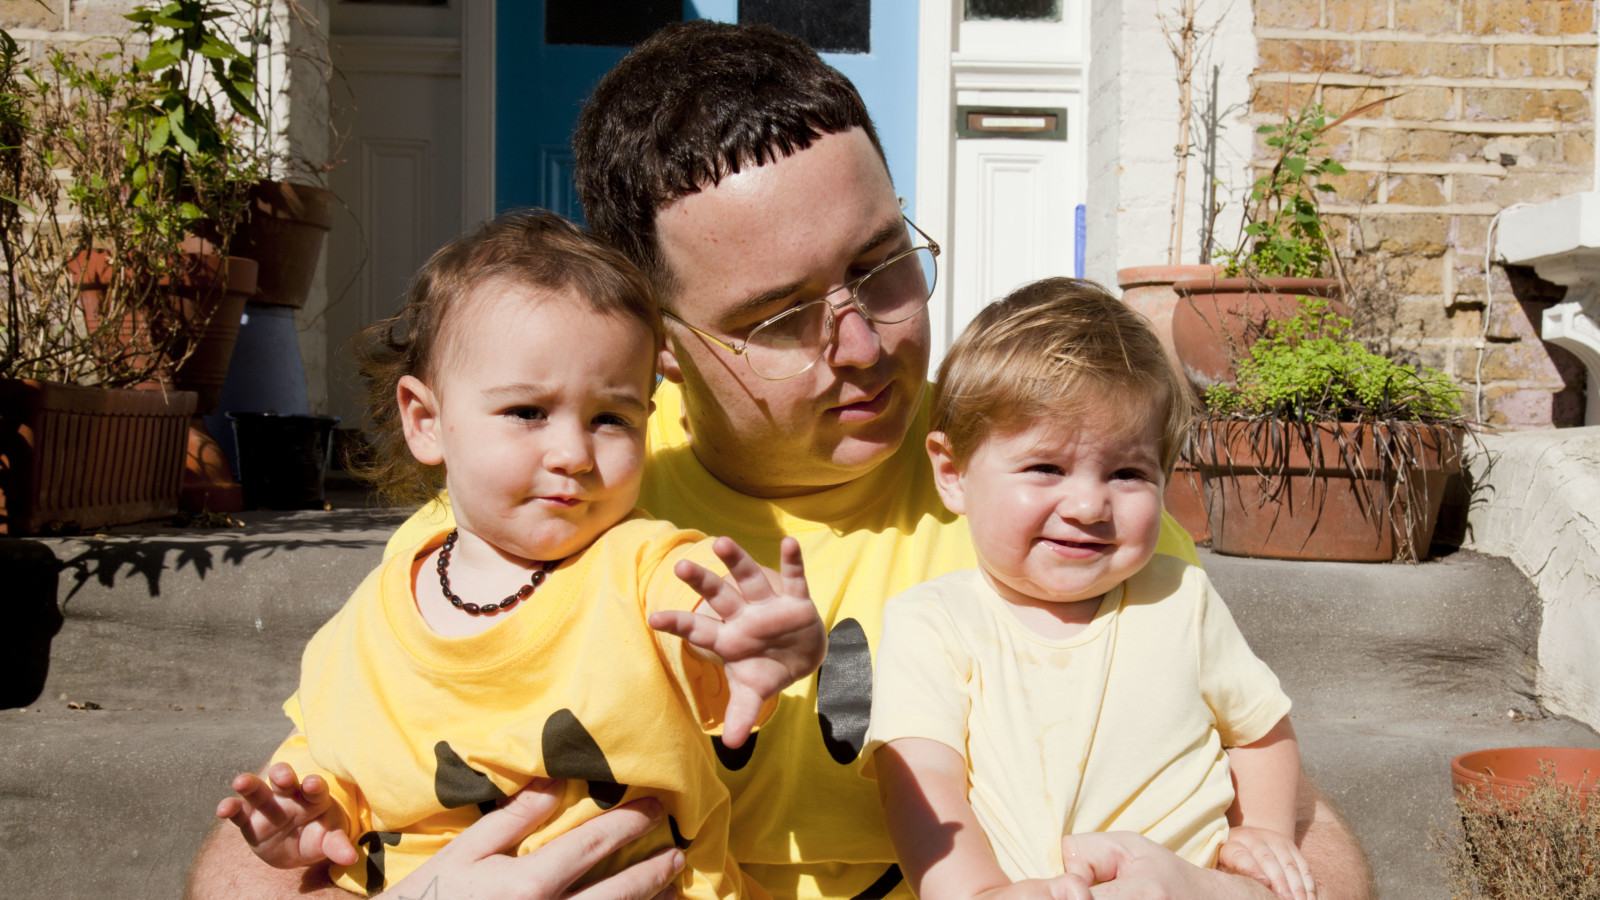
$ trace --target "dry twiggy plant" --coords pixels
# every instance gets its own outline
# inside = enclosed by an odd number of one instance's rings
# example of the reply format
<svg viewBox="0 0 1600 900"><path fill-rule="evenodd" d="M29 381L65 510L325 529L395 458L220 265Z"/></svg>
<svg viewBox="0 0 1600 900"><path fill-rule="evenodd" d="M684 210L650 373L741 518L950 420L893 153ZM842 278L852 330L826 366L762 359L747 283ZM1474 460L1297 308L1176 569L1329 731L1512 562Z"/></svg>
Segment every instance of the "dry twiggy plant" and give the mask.
<svg viewBox="0 0 1600 900"><path fill-rule="evenodd" d="M1600 805L1585 801L1578 785L1560 783L1552 766L1545 764L1524 793L1504 793L1474 788L1454 799L1459 818L1454 827L1432 831L1429 846L1439 855L1444 876L1456 900L1600 900Z"/></svg>

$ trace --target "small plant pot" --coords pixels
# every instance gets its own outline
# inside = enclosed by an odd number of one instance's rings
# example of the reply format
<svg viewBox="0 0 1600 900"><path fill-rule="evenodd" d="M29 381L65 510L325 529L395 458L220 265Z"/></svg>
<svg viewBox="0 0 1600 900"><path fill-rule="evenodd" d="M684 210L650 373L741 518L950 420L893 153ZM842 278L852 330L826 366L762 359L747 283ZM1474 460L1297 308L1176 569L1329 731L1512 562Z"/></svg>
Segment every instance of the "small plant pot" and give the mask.
<svg viewBox="0 0 1600 900"><path fill-rule="evenodd" d="M294 509L319 509L324 507L324 482L331 458L333 428L339 420L336 416L291 415L235 412L227 414L233 423L238 455L239 479L244 491L244 505L249 508Z"/></svg>
<svg viewBox="0 0 1600 900"><path fill-rule="evenodd" d="M1517 803L1530 791L1530 780L1540 775L1543 764L1552 765L1558 783L1572 785L1579 794L1581 804L1585 807L1600 789L1600 749L1552 747L1512 747L1474 751L1456 756L1451 762L1451 781L1456 794L1464 796L1472 789L1490 794L1508 803Z"/></svg>
<svg viewBox="0 0 1600 900"><path fill-rule="evenodd" d="M174 364L169 358L149 363L157 384L197 393L197 412L204 415L217 409L247 299L255 292L258 267L254 261L240 257L221 258L210 253L186 253L192 265L188 274L178 283L163 282L168 289L156 295L156 303L168 304L164 310L136 309L124 312L113 337L123 345L134 367L145 368L149 358L143 349L168 350L167 338L151 333L171 328L194 329L193 349ZM80 297L89 328L98 329L105 311L105 293L113 279L111 259L104 251L81 252L70 265L78 277ZM152 321L164 323L153 328Z"/></svg>
<svg viewBox="0 0 1600 900"><path fill-rule="evenodd" d="M327 234L333 224L336 202L333 192L321 188L284 182L267 181L252 187L249 200L249 215L230 245L230 253L256 260L260 267L258 290L251 302L300 309L305 305Z"/></svg>
<svg viewBox="0 0 1600 900"><path fill-rule="evenodd" d="M1173 363L1182 371L1175 349L1173 333L1173 317L1180 298L1173 286L1178 282L1199 281L1211 282L1217 275L1217 266L1191 264L1187 265L1155 265L1124 268L1117 271L1117 279L1123 303L1146 317Z"/></svg>
<svg viewBox="0 0 1600 900"><path fill-rule="evenodd" d="M1182 375L1202 394L1212 386L1233 384L1237 376L1234 363L1247 355L1252 344L1264 334L1266 321L1294 316L1301 296L1312 296L1330 299L1332 311L1343 316L1346 308L1337 300L1341 289L1337 280L1301 278L1203 278L1176 282L1173 287L1179 298L1171 319L1174 346Z"/></svg>

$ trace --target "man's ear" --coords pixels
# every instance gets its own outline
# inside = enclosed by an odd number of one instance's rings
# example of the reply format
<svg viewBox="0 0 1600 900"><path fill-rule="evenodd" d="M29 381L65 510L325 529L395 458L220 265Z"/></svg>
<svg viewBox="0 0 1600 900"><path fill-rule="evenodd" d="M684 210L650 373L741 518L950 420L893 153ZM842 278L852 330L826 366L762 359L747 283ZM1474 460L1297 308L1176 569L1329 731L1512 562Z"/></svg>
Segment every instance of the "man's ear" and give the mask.
<svg viewBox="0 0 1600 900"><path fill-rule="evenodd" d="M932 467L936 488L945 506L952 512L958 514L965 514L964 491L959 470L946 434L940 431L931 431L926 438L926 447Z"/></svg>
<svg viewBox="0 0 1600 900"><path fill-rule="evenodd" d="M437 397L429 387L414 376L406 375L399 380L396 391L396 395L404 436L410 451L416 460L425 465L438 465L443 462L441 425L439 417L440 406Z"/></svg>

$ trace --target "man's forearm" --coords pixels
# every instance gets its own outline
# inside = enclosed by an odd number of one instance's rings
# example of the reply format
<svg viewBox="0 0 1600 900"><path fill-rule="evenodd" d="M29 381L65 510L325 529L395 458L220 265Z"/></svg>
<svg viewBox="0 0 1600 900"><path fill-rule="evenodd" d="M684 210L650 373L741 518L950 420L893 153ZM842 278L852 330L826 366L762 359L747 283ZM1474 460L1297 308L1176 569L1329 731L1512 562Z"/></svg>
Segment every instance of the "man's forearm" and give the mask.
<svg viewBox="0 0 1600 900"><path fill-rule="evenodd" d="M186 882L185 897L191 900L210 900L214 898L230 900L281 900L304 897L347 898L349 894L329 882L324 868L302 869L279 869L271 867L255 856L238 831L227 822L219 822L208 835L191 863Z"/></svg>

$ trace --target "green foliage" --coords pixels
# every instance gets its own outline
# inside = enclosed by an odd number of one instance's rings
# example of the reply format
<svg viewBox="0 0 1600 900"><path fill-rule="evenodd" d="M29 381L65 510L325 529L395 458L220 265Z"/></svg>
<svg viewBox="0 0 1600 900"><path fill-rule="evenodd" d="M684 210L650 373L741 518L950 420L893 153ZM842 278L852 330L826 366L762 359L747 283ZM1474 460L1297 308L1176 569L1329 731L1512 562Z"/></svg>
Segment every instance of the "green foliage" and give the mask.
<svg viewBox="0 0 1600 900"><path fill-rule="evenodd" d="M1237 385L1212 387L1205 396L1206 408L1215 416L1264 417L1306 422L1325 421L1367 422L1385 420L1436 422L1456 418L1460 413L1459 391L1446 375L1426 367L1412 367L1373 353L1351 337L1351 321L1334 313L1326 300L1301 296L1296 314L1288 319L1268 321L1266 334L1251 347L1248 357L1237 362Z"/></svg>
<svg viewBox="0 0 1600 900"><path fill-rule="evenodd" d="M1474 789L1454 799L1459 821L1451 828L1432 831L1429 844L1439 857L1454 900L1600 900L1600 798L1593 798L1585 805L1576 786L1560 783L1554 770L1546 765L1522 795L1509 797Z"/></svg>
<svg viewBox="0 0 1600 900"><path fill-rule="evenodd" d="M1255 182L1249 195L1251 207L1237 247L1232 250L1219 250L1214 257L1222 263L1225 276L1253 275L1259 277L1321 277L1330 257L1317 203L1317 193L1335 190L1320 180L1325 176L1343 174L1346 170L1332 158L1315 159L1315 152L1325 144L1321 137L1328 126L1328 115L1320 104L1311 104L1279 124L1261 126L1256 131L1267 136L1265 143L1280 152L1274 168Z"/></svg>

